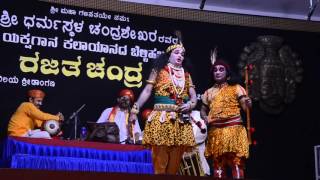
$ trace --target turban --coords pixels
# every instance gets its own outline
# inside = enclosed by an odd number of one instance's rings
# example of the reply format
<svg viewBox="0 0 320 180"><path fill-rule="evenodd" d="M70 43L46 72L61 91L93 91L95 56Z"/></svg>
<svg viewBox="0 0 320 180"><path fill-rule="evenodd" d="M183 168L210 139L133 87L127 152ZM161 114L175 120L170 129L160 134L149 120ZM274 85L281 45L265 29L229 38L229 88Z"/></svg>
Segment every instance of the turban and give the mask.
<svg viewBox="0 0 320 180"><path fill-rule="evenodd" d="M120 97L124 96L128 96L131 102L133 103L134 101L134 94L132 90L128 89L124 89L120 91L119 96Z"/></svg>
<svg viewBox="0 0 320 180"><path fill-rule="evenodd" d="M28 96L34 98L44 98L45 97L45 93L41 90L35 89L31 90L28 91Z"/></svg>

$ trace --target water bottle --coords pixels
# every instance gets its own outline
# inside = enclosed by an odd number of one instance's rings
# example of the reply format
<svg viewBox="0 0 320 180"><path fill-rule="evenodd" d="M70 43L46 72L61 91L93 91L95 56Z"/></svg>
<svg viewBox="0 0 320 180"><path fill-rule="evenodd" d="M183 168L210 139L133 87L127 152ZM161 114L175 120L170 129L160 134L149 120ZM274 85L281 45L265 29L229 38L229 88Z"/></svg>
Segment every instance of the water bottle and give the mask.
<svg viewBox="0 0 320 180"><path fill-rule="evenodd" d="M87 131L86 127L83 126L81 129L80 135L80 139L81 141L85 141L87 137Z"/></svg>

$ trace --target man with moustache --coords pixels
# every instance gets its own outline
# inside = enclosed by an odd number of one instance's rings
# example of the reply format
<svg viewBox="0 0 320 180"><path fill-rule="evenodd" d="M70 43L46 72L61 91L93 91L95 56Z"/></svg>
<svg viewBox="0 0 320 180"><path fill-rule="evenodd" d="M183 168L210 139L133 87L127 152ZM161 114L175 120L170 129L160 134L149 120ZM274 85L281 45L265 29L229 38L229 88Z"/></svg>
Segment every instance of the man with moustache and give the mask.
<svg viewBox="0 0 320 180"><path fill-rule="evenodd" d="M117 99L117 105L113 107L105 109L102 113L100 117L97 121L97 123L114 122L115 122L119 129L120 143L123 144L130 142L128 141L133 139L136 141L141 140L141 131L139 123L137 121L133 122L129 122L129 118L131 106L133 104L134 100L134 94L132 90L128 89L125 89L121 90Z"/></svg>

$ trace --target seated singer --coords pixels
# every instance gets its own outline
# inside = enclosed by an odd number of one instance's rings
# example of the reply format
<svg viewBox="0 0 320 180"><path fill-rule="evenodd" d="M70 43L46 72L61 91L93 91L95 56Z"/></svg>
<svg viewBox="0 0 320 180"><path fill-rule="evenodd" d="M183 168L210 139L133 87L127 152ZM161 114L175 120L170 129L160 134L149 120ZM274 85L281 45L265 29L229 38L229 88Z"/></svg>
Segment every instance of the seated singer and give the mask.
<svg viewBox="0 0 320 180"><path fill-rule="evenodd" d="M40 110L40 106L42 105L45 94L42 90L34 89L28 91L28 102L22 102L18 108L12 116L9 122L8 129L8 135L11 136L27 137L38 138L51 138L47 131L43 131L35 128L41 128L43 123L48 120L64 120L63 114L59 112L56 116L48 113L45 113Z"/></svg>
<svg viewBox="0 0 320 180"><path fill-rule="evenodd" d="M113 107L105 109L98 120L97 119L97 123L111 122L115 122L119 128L120 143L123 144L130 142L128 141L134 139L135 141L142 140L141 133L140 125L139 125L138 121L131 124L128 120L129 120L130 107L131 105L134 101L134 94L132 90L128 89L124 89L120 91L119 96L117 99L117 105Z"/></svg>

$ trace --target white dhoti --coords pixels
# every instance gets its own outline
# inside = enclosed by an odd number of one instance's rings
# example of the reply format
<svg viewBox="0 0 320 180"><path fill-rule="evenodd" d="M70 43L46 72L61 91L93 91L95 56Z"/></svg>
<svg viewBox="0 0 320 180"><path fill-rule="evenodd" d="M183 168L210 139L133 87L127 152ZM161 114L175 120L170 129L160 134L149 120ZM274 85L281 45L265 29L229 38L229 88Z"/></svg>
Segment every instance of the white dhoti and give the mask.
<svg viewBox="0 0 320 180"><path fill-rule="evenodd" d="M40 129L36 129L34 130L30 130L24 135L22 136L25 137L36 138L40 138L51 139L51 138L50 134L46 131L41 131Z"/></svg>

